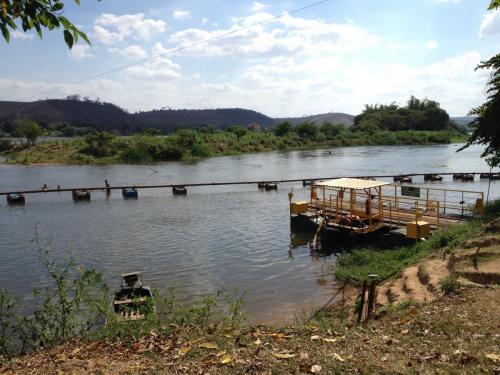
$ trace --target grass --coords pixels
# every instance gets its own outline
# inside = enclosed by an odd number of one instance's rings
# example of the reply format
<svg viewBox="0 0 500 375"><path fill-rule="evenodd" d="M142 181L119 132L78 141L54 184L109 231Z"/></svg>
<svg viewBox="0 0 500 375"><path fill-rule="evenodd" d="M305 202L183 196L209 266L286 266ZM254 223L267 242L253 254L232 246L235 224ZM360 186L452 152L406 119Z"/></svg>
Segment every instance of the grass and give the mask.
<svg viewBox="0 0 500 375"><path fill-rule="evenodd" d="M343 254L337 259L336 269L335 274L338 279L347 281L357 285L368 280L368 275L373 273L377 274L383 280L395 275L408 266L416 263L423 258L438 249L446 248L451 250L457 246L462 241L479 233L481 229L482 220L475 220L465 224L456 225L441 229L437 231L425 242L419 242L409 246L381 250L368 248L355 250L351 252Z"/></svg>
<svg viewBox="0 0 500 375"><path fill-rule="evenodd" d="M335 274L338 279L350 282L356 285L368 280L368 275L373 273L378 274L382 280L392 277L410 265L417 263L420 260L438 249L445 249L449 251L455 248L462 242L480 233L484 223L500 216L500 199L486 206L486 210L483 217L463 224L459 224L437 230L427 241L418 242L413 245L383 250L368 248L354 250L343 254L338 257L336 265Z"/></svg>
<svg viewBox="0 0 500 375"><path fill-rule="evenodd" d="M465 135L451 132L411 131L390 132L381 130L375 133L368 133L341 128L335 135L318 132L314 135L307 137L301 136L293 131L279 137L271 131L247 131L237 134L233 131L184 129L168 136L158 136L143 134L130 137L115 137L110 135L101 139L97 136L90 135L84 138L75 138L64 141L51 141L41 142L35 145L19 144L2 147L1 154L7 157L9 163L28 164L44 163L63 164L89 164L148 163L166 161L191 161L207 157L233 155L263 152L337 147L346 146L381 145L411 145L440 144L467 140Z"/></svg>

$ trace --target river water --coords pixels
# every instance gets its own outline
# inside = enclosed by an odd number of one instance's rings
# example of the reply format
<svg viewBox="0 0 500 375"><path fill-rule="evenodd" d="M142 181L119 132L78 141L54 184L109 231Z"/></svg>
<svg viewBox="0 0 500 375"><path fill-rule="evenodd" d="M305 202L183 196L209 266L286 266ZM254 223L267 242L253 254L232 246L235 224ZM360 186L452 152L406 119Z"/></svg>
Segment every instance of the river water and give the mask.
<svg viewBox="0 0 500 375"><path fill-rule="evenodd" d="M278 191L262 192L252 185L189 188L188 196L173 196L169 189L140 190L138 200L124 200L117 190L108 197L102 192L93 192L91 202L73 202L70 193L27 195L25 207L9 207L3 198L0 202L0 285L29 303L31 288L47 285L48 280L38 264L33 239L37 225L44 241L49 243L51 256L57 259L74 258L75 262L102 272L107 282L113 287L119 287L121 273L142 270L145 282L161 292L176 284L179 299L186 303L220 290L247 290L245 298L251 322L276 322L291 321L303 307L322 303L331 296L334 289L332 270L336 255L312 256L306 243L311 237L290 233L287 191L293 186L296 200L308 195L301 184L281 184ZM281 152L212 158L191 164L167 163L148 165L72 166L25 166L0 164L0 192L40 188L44 183L51 187L102 186L105 178L113 185L287 179L322 176L391 174L448 171L489 171L485 163L480 157L480 148L474 147L457 154L458 145L432 146L386 146L335 148L328 150ZM475 183L452 182L449 176L433 186L486 191L489 183L476 177ZM500 197L500 181L492 181L490 198ZM423 179L413 181L423 184Z"/></svg>

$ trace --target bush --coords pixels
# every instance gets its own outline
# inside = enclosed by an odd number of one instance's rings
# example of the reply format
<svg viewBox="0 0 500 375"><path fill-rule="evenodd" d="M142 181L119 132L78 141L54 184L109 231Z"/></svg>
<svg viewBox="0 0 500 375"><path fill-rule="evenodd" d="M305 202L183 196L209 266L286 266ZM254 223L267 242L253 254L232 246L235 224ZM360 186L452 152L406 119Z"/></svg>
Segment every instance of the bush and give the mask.
<svg viewBox="0 0 500 375"><path fill-rule="evenodd" d="M12 146L12 144L9 140L5 139L1 139L3 140L0 140L0 152L4 152L10 150Z"/></svg>
<svg viewBox="0 0 500 375"><path fill-rule="evenodd" d="M153 161L151 156L147 151L143 149L139 149L134 147L130 147L123 151L121 155L121 158L124 162L129 163L146 163L151 162Z"/></svg>
<svg viewBox="0 0 500 375"><path fill-rule="evenodd" d="M458 279L457 275L452 274L440 280L439 284L442 292L446 295L448 294L457 293L459 290L461 285Z"/></svg>
<svg viewBox="0 0 500 375"><path fill-rule="evenodd" d="M211 154L210 150L206 144L199 143L194 145L193 146L191 150L192 155L196 157L209 157Z"/></svg>
<svg viewBox="0 0 500 375"><path fill-rule="evenodd" d="M104 131L93 134L88 134L85 138L86 147L81 152L97 157L103 157L112 155L115 151L114 144L113 142L115 138L113 134Z"/></svg>

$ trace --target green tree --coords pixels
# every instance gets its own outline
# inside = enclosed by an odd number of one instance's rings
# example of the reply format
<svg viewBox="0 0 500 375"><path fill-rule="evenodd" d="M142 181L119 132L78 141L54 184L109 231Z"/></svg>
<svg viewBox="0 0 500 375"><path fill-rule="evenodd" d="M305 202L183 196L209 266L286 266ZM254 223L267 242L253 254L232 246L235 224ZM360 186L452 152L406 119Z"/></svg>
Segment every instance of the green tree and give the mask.
<svg viewBox="0 0 500 375"><path fill-rule="evenodd" d="M283 136L287 134L293 130L293 126L288 121L284 121L276 126L274 130L275 135L278 136Z"/></svg>
<svg viewBox="0 0 500 375"><path fill-rule="evenodd" d="M83 152L98 157L102 157L109 156L113 154L115 150L113 143L115 136L109 132L104 131L93 134L89 134L85 137L85 141L87 145Z"/></svg>
<svg viewBox="0 0 500 375"><path fill-rule="evenodd" d="M321 133L328 139L332 139L336 137L345 129L343 125L334 125L330 123L327 122L322 124L319 129L320 133Z"/></svg>
<svg viewBox="0 0 500 375"><path fill-rule="evenodd" d="M318 130L318 128L312 123L306 122L297 126L295 129L297 133L302 140L309 140L315 138L317 134Z"/></svg>
<svg viewBox="0 0 500 375"><path fill-rule="evenodd" d="M481 144L486 146L486 147L481 157L486 157L491 166L500 166L500 54L498 54L488 60L480 63L476 69L486 69L491 70L491 75L487 85L487 101L479 107L474 108L470 111L469 115L477 116L470 125L474 128L473 134L466 145L459 150L460 151L473 144Z"/></svg>
<svg viewBox="0 0 500 375"><path fill-rule="evenodd" d="M42 128L35 122L31 120L25 119L21 119L23 120L18 120L18 123L16 127L16 133L22 137L25 137L27 141L32 144L35 144L38 137L40 137L44 132Z"/></svg>
<svg viewBox="0 0 500 375"><path fill-rule="evenodd" d="M228 130L236 135L238 141L247 133L247 129L244 128L240 126L232 126L228 128Z"/></svg>
<svg viewBox="0 0 500 375"><path fill-rule="evenodd" d="M0 0L0 29L4 38L8 43L10 40L10 31L17 29L19 23L24 32L34 29L41 39L43 29L54 30L52 29L63 27L63 33L66 44L70 49L77 42L80 36L87 44L91 44L86 34L81 31L63 15L64 11L64 3L60 0ZM80 0L74 0L76 4L80 4Z"/></svg>

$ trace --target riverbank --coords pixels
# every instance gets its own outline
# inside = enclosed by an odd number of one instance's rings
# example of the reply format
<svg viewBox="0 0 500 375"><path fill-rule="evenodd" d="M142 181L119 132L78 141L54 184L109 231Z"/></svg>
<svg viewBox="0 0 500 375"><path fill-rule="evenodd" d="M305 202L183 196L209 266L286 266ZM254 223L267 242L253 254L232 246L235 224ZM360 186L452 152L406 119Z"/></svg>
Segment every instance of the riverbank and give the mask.
<svg viewBox="0 0 500 375"><path fill-rule="evenodd" d="M320 132L319 130L313 135L290 133L278 135L270 131L251 132L243 128L239 131L203 130L183 129L169 136L141 135L130 137L116 137L108 133L99 133L80 138L40 142L36 144L4 144L0 149L0 154L6 158L5 163L20 164L140 164L169 161L190 161L211 157L275 151L303 150L347 146L382 145L421 145L458 143L467 141L467 134L443 131L401 131L397 132L381 131L369 134L337 127L333 127L328 131Z"/></svg>
<svg viewBox="0 0 500 375"><path fill-rule="evenodd" d="M102 341L91 343L72 341L61 346L25 356L0 360L0 372L7 374L90 373L95 372L104 374L127 373L190 374L240 374L244 373L269 374L313 373L322 374L351 372L368 374L405 373L458 373L462 374L495 373L500 365L500 359L497 317L500 313L500 288L464 287L459 294L449 295L435 302L424 304L401 305L370 323L353 327L332 316L326 316L321 320L299 328L274 329L270 327L261 326L241 331L195 337L185 330L177 330L175 335L166 337L154 331L131 343Z"/></svg>

